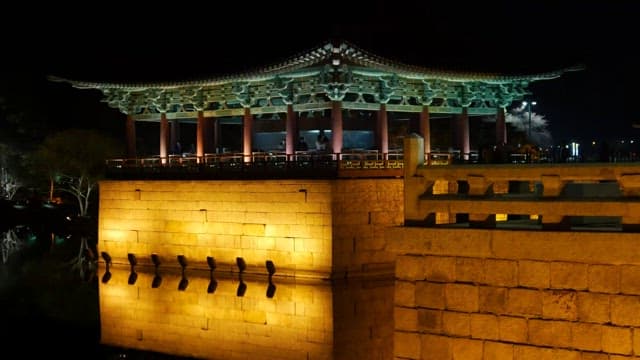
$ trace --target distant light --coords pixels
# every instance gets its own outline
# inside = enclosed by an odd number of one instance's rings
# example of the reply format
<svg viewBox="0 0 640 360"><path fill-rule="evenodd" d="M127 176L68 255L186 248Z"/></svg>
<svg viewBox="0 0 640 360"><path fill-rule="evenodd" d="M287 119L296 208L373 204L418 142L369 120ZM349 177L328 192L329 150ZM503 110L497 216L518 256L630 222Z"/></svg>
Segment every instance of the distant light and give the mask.
<svg viewBox="0 0 640 360"><path fill-rule="evenodd" d="M624 144L624 140L621 140L621 144Z"/></svg>
<svg viewBox="0 0 640 360"><path fill-rule="evenodd" d="M596 141L592 141L592 145L596 145Z"/></svg>
<svg viewBox="0 0 640 360"><path fill-rule="evenodd" d="M523 106L527 106L528 102L527 101L523 101L522 104Z"/></svg>
<svg viewBox="0 0 640 360"><path fill-rule="evenodd" d="M538 103L536 101L532 101L531 105L535 105Z"/></svg>
<svg viewBox="0 0 640 360"><path fill-rule="evenodd" d="M336 66L340 65L340 59L333 59L332 62L333 65Z"/></svg>
<svg viewBox="0 0 640 360"><path fill-rule="evenodd" d="M630 143L633 144L634 142L634 140L630 140Z"/></svg>

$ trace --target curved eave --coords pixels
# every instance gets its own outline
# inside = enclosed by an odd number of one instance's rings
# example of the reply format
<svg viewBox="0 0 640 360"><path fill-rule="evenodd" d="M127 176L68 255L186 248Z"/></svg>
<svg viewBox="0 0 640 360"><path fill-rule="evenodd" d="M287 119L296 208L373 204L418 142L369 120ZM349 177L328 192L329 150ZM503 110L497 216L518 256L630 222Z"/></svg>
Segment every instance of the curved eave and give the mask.
<svg viewBox="0 0 640 360"><path fill-rule="evenodd" d="M493 84L501 84L517 82L528 82L553 79L559 77L566 72L584 70L583 66L577 66L544 73L510 75L494 73L470 72L461 72L433 69L405 64L378 56L358 48L348 43L344 42L337 46L329 43L293 57L286 61L249 72L199 80L150 83L116 83L79 81L50 76L51 81L70 83L74 88L85 89L139 91L150 89L173 89L187 87L200 87L217 86L237 82L255 82L269 80L281 75L289 77L303 77L317 74L321 70L309 68L326 61L334 56L338 56L355 64L364 67L356 70L360 74L372 76L381 76L380 72L398 75L405 78L421 80L441 80L455 82L481 82Z"/></svg>
<svg viewBox="0 0 640 360"><path fill-rule="evenodd" d="M580 65L543 73L525 74L515 74L511 75L495 73L469 72L465 72L442 70L409 65L381 57L360 49L352 45L343 45L348 47L343 50L343 55L349 60L365 68L375 69L393 73L406 78L421 80L442 80L454 82L482 82L495 84L499 84L515 82L530 82L557 78L567 72L584 70L584 66ZM360 69L359 73L366 75L372 75L372 73L368 74L366 70Z"/></svg>

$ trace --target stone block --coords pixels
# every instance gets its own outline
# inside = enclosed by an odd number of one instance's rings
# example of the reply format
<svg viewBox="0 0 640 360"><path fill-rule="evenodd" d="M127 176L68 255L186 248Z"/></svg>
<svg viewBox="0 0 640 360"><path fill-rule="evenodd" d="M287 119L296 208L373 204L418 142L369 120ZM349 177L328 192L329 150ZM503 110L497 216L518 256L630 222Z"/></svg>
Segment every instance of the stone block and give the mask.
<svg viewBox="0 0 640 360"><path fill-rule="evenodd" d="M475 340L458 338L454 338L451 340L452 360L483 360L483 342L479 340Z"/></svg>
<svg viewBox="0 0 640 360"><path fill-rule="evenodd" d="M478 311L478 288L477 286L462 284L445 284L446 309L450 310L454 310L470 312L474 312Z"/></svg>
<svg viewBox="0 0 640 360"><path fill-rule="evenodd" d="M608 355L603 353L586 352L582 352L582 360L608 360L610 359Z"/></svg>
<svg viewBox="0 0 640 360"><path fill-rule="evenodd" d="M398 256L396 260L396 269L395 273L398 278L404 280L425 280L425 264L424 257L420 256L411 256L405 255L403 256Z"/></svg>
<svg viewBox="0 0 640 360"><path fill-rule="evenodd" d="M419 335L416 333L411 333L395 331L394 334L394 357L417 359L421 359L421 346L422 342Z"/></svg>
<svg viewBox="0 0 640 360"><path fill-rule="evenodd" d="M619 177L618 182L620 186L620 189L625 197L635 197L640 196L640 174L624 174Z"/></svg>
<svg viewBox="0 0 640 360"><path fill-rule="evenodd" d="M602 350L607 353L629 355L632 353L633 346L632 345L632 331L630 328L626 328L610 326L602 326Z"/></svg>
<svg viewBox="0 0 640 360"><path fill-rule="evenodd" d="M585 290L588 286L588 266L585 264L562 262L554 262L550 264L550 287L557 289L566 289Z"/></svg>
<svg viewBox="0 0 640 360"><path fill-rule="evenodd" d="M553 352L553 357L551 357L555 360L581 360L581 353L578 351L570 350L558 349L554 349Z"/></svg>
<svg viewBox="0 0 640 360"><path fill-rule="evenodd" d="M496 315L482 314L471 314L470 322L471 336L473 338L487 340L499 340L499 335L498 318Z"/></svg>
<svg viewBox="0 0 640 360"><path fill-rule="evenodd" d="M394 319L395 329L404 331L417 332L418 330L418 310L416 309L400 307L394 307Z"/></svg>
<svg viewBox="0 0 640 360"><path fill-rule="evenodd" d="M634 328L632 331L632 340L633 354L636 356L640 356L640 328Z"/></svg>
<svg viewBox="0 0 640 360"><path fill-rule="evenodd" d="M552 319L575 320L577 319L577 293L573 291L546 290L548 291L543 291L542 300L543 305L542 310L542 314L544 318Z"/></svg>
<svg viewBox="0 0 640 360"><path fill-rule="evenodd" d="M470 315L466 313L444 311L442 314L443 323L442 328L444 334L458 336L466 337L471 334L470 325Z"/></svg>
<svg viewBox="0 0 640 360"><path fill-rule="evenodd" d="M571 327L572 347L580 350L593 351L600 351L602 348L602 325L581 323L573 323Z"/></svg>
<svg viewBox="0 0 640 360"><path fill-rule="evenodd" d="M518 262L518 282L520 286L544 289L549 288L550 280L550 274L549 263L546 262L522 260Z"/></svg>
<svg viewBox="0 0 640 360"><path fill-rule="evenodd" d="M559 196L562 192L567 181L561 179L561 177L557 175L542 175L541 180L543 188L543 197L555 197Z"/></svg>
<svg viewBox="0 0 640 360"><path fill-rule="evenodd" d="M429 308L436 309L445 309L445 284L434 283L428 282L418 282L416 285L416 290L415 295L416 305Z"/></svg>
<svg viewBox="0 0 640 360"><path fill-rule="evenodd" d="M426 256L424 259L425 276L426 280L430 281L441 282L451 282L455 281L456 258L452 257Z"/></svg>
<svg viewBox="0 0 640 360"><path fill-rule="evenodd" d="M537 290L523 289L509 289L508 292L507 309L507 313L511 315L530 316L540 316L542 313L542 292Z"/></svg>
<svg viewBox="0 0 640 360"><path fill-rule="evenodd" d="M563 321L553 321L532 319L528 321L529 333L529 342L534 345L561 347L569 347L572 345L571 340L571 323Z"/></svg>
<svg viewBox="0 0 640 360"><path fill-rule="evenodd" d="M622 265L620 268L620 292L624 294L631 294L636 295L640 294L640 266Z"/></svg>
<svg viewBox="0 0 640 360"><path fill-rule="evenodd" d="M588 287L591 292L616 293L620 292L620 274L619 267L614 265L590 265L588 268Z"/></svg>
<svg viewBox="0 0 640 360"><path fill-rule="evenodd" d="M497 342L485 341L484 344L484 360L510 360L514 359L514 350L513 345L509 344L501 343Z"/></svg>
<svg viewBox="0 0 640 360"><path fill-rule="evenodd" d="M615 325L640 327L640 297L634 296L610 295L611 307L611 323Z"/></svg>
<svg viewBox="0 0 640 360"><path fill-rule="evenodd" d="M485 177L480 175L467 175L467 182L469 186L469 190L468 195L473 196L483 196L486 194L489 187L491 183L487 181Z"/></svg>
<svg viewBox="0 0 640 360"><path fill-rule="evenodd" d="M420 331L434 332L438 333L442 331L442 312L438 310L422 309L418 309L418 326Z"/></svg>
<svg viewBox="0 0 640 360"><path fill-rule="evenodd" d="M507 301L507 289L500 287L495 287L479 286L478 289L478 299L479 311L483 312L487 312L496 314L500 314L505 313L506 309Z"/></svg>
<svg viewBox="0 0 640 360"><path fill-rule="evenodd" d="M607 323L610 321L610 313L611 309L610 302L610 295L584 292L578 292L577 300L578 314L578 320L582 322Z"/></svg>
<svg viewBox="0 0 640 360"><path fill-rule="evenodd" d="M452 359L451 339L447 337L428 334L421 335L421 347L422 349L421 356L415 357L409 357L413 359L435 360ZM400 356L396 352L396 357Z"/></svg>
<svg viewBox="0 0 640 360"><path fill-rule="evenodd" d="M485 262L485 281L488 285L512 287L517 286L518 281L517 266L519 264L515 261L501 260L487 259Z"/></svg>
<svg viewBox="0 0 640 360"><path fill-rule="evenodd" d="M514 359L521 360L556 360L553 358L554 354L553 349L547 348L542 348L530 346L520 345L514 345Z"/></svg>
<svg viewBox="0 0 640 360"><path fill-rule="evenodd" d="M396 280L394 288L394 304L397 306L414 307L415 304L416 285L412 282Z"/></svg>
<svg viewBox="0 0 640 360"><path fill-rule="evenodd" d="M499 339L503 341L518 343L523 343L527 342L528 336L528 324L526 318L505 316L500 316L498 319L499 335Z"/></svg>
<svg viewBox="0 0 640 360"><path fill-rule="evenodd" d="M458 282L465 282L480 283L484 281L484 260L477 258L457 257L456 262L455 277Z"/></svg>

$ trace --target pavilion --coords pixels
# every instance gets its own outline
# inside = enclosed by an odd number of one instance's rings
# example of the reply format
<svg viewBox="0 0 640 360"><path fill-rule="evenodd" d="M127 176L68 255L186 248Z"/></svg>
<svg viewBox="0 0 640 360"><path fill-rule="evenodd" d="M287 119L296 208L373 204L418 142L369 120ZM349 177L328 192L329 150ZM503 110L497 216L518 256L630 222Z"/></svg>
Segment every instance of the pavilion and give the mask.
<svg viewBox="0 0 640 360"><path fill-rule="evenodd" d="M254 152L279 148L288 160L296 154L298 140L303 137L312 149L315 142L314 133L326 132L330 139L326 152L338 160L347 149L374 149L386 160L390 152L389 113L418 114L418 119L408 132L416 132L424 138L424 153L431 154L431 118L444 115L451 117L454 145L463 160L468 160L470 152L469 116L495 117L495 145L507 144L507 129L505 121L505 108L529 94L528 85L535 81L557 78L572 68L543 73L519 75L438 70L404 64L375 55L346 42L328 43L292 57L285 61L248 72L190 81L142 83L123 83L91 82L51 78L55 81L64 81L79 89L96 89L102 91L105 103L126 115L127 157L136 159L136 124L142 122L159 123L159 158L164 164L180 141L180 123L196 123L194 154L200 163L206 155L236 150L245 162L252 161ZM348 114L368 114L364 118Z"/></svg>

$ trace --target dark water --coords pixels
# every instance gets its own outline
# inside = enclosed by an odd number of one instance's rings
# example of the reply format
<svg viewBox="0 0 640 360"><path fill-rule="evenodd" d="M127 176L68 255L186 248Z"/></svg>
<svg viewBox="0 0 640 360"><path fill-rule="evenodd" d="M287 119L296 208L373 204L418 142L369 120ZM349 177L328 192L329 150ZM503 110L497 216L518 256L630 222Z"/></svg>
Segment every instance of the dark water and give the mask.
<svg viewBox="0 0 640 360"><path fill-rule="evenodd" d="M100 327L98 281L96 274L89 272L82 277L79 270L70 263L78 254L81 236L88 236L89 242L95 243L95 232L86 230L88 225L92 229L94 224L83 224L65 219L66 214L49 212L43 210L34 215L31 211L28 216L2 211L4 222L0 222L0 242L2 253L0 264L0 342L3 352L11 352L17 357L79 357L97 359L181 359L177 357L150 352L144 352L128 349L100 345Z"/></svg>
<svg viewBox="0 0 640 360"><path fill-rule="evenodd" d="M150 348L159 352L138 350L146 345L142 342L135 342L125 346L128 338L119 339L119 335L101 334L101 325L113 330L113 316L101 320L100 312L101 300L104 314L125 313L127 308L121 308L121 301L148 310L158 304L175 303L174 299L186 296L201 299L196 303L209 304L203 311L211 311L201 335L214 333L214 337L226 337L227 330L215 333L216 328L228 329L234 318L219 317L220 312L233 314L244 309L247 304L280 312L282 304L292 304L296 311L295 318L308 324L310 334L317 334L315 321L332 323L326 333L332 339L320 344L303 339L292 342L294 355L286 349L281 350L291 358L328 358L336 360L357 358L378 359L392 359L393 317L393 281L345 281L321 286L276 282L277 290L270 295L265 280L250 282L245 295L237 295L235 280L221 279L215 294L208 294L209 278L189 273L189 288L185 291L178 290L179 277L165 273L162 284L158 289L153 289L153 274L141 273L136 284L127 284L128 268L119 271L115 268L108 282L101 281L105 272L105 268L85 266L84 276L73 264L78 255L82 237L86 238L95 254L96 224L71 222L62 217L52 220L38 220L2 226L0 232L4 255L0 264L0 341L5 351L13 351L23 357L60 356L99 359L190 359L167 354L174 346L163 344ZM227 337L234 358L265 358L261 351L274 349L261 347L251 348L256 339L235 336ZM265 323L262 329L269 332L269 338L281 344L287 344L286 331L276 325ZM326 319L315 317L306 318L298 316L299 309L305 309L306 314L321 301L325 304L319 307L327 310ZM193 315L193 305L172 308L179 320ZM146 324L137 322L142 313L134 313L133 317L117 320L127 322L130 329L142 328ZM18 240L13 247L7 247L6 236L11 231ZM118 346L106 346L100 343L105 336ZM128 298L114 298L113 294L136 294ZM238 329L244 329L245 323L235 323ZM209 358L226 358L226 356L205 355ZM175 323L162 325L171 328ZM152 329L163 334L163 329ZM145 338L152 330L146 329ZM233 347L241 347L240 353ZM193 345L203 346L196 341ZM205 351L201 354L213 354Z"/></svg>

